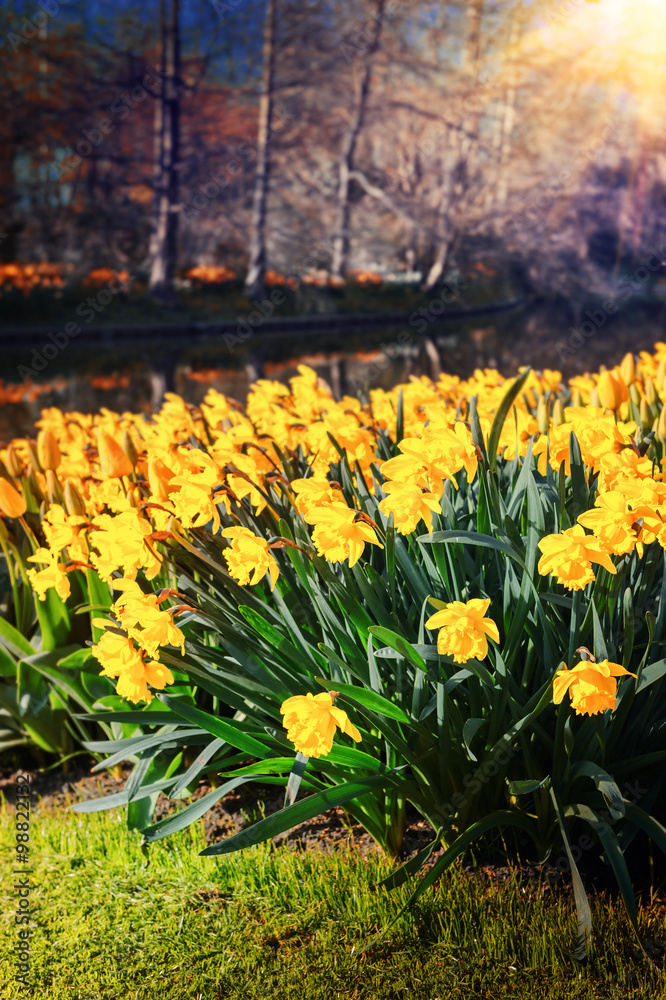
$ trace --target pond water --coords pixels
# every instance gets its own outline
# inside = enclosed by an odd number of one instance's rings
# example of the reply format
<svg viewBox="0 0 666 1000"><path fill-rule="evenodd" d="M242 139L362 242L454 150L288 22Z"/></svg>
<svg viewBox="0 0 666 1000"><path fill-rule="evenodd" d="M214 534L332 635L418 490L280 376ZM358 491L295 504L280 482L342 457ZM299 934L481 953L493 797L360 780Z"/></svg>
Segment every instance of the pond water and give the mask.
<svg viewBox="0 0 666 1000"><path fill-rule="evenodd" d="M368 329L256 336L240 347L222 337L192 341L185 337L176 338L166 327L157 338L115 345L103 336L97 344L87 346L73 341L36 372L33 340L27 346L19 333L0 349L0 442L5 444L14 436L34 436L34 422L46 406L94 413L103 406L115 411L153 412L165 391L174 390L194 405L201 402L210 386L242 402L253 379L259 376L285 381L296 373L298 364L310 364L338 395L364 386L389 388L413 375L438 376L439 370L467 377L478 367L495 367L508 376L521 365L560 370L567 377L618 363L626 351L649 350L666 335L666 304L647 300L613 316L578 314L578 326L573 325L570 310L563 304L539 301L502 314L455 321L443 318L404 325L387 324ZM41 347L50 343L45 330ZM26 379L28 368L36 374Z"/></svg>

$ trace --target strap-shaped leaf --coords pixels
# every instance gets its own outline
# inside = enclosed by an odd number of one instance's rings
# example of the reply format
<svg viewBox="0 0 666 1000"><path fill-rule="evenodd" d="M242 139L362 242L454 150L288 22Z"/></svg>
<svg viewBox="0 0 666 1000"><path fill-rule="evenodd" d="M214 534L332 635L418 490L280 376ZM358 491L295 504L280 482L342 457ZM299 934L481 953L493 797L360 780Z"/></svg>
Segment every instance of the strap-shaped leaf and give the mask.
<svg viewBox="0 0 666 1000"><path fill-rule="evenodd" d="M577 948L573 958L579 961L583 961L586 955L592 929L592 917L588 899L578 870L572 852L565 820L562 809L554 789L550 787L550 794L558 821L560 831L570 866L576 907L578 918L578 935Z"/></svg>
<svg viewBox="0 0 666 1000"><path fill-rule="evenodd" d="M250 827L203 850L199 856L216 856L230 853L262 842L292 828L300 823L368 792L373 788L383 787L393 782L393 775L405 765L387 772L383 775L376 775L355 780L340 786L317 793L278 811L254 824Z"/></svg>
<svg viewBox="0 0 666 1000"><path fill-rule="evenodd" d="M410 718L403 709L376 692L358 686L335 681L334 683L329 679L318 677L314 679L325 688L330 690L332 683L341 695L356 703L377 713L406 724L410 724Z"/></svg>
<svg viewBox="0 0 666 1000"><path fill-rule="evenodd" d="M231 745L261 758L269 757L273 755L269 747L244 732L230 722L211 715L201 710L188 705L181 700L159 692L158 696L163 703L183 719L198 726L203 730L227 742Z"/></svg>
<svg viewBox="0 0 666 1000"><path fill-rule="evenodd" d="M289 778L285 794L284 806L287 807L294 803L309 759L309 757L300 752L297 752Z"/></svg>
<svg viewBox="0 0 666 1000"><path fill-rule="evenodd" d="M252 776L234 778L179 811L174 815L165 818L147 827L142 830L142 843L148 843L156 841L186 828L202 816L225 795L232 791L237 787L251 780L257 780Z"/></svg>
<svg viewBox="0 0 666 1000"><path fill-rule="evenodd" d="M421 656L405 638L397 633L383 626L371 626L368 630L372 636L383 642L420 669L425 671L427 667L425 662Z"/></svg>
<svg viewBox="0 0 666 1000"><path fill-rule="evenodd" d="M516 399L520 393L531 372L531 368L527 367L524 372L520 375L510 387L502 399L495 415L488 438L488 446L487 450L489 467L493 472L496 468L498 448L502 430L505 421Z"/></svg>

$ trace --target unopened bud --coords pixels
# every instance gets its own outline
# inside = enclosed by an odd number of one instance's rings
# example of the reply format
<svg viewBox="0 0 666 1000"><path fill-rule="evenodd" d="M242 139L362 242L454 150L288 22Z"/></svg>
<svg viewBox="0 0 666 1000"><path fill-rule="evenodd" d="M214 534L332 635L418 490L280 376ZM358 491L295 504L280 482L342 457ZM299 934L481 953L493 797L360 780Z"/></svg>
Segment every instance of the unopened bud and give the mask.
<svg viewBox="0 0 666 1000"><path fill-rule="evenodd" d="M657 402L658 396L653 382L650 376L647 376L645 382L645 387L644 389L646 398L651 407Z"/></svg>
<svg viewBox="0 0 666 1000"><path fill-rule="evenodd" d="M595 386L591 393L590 401L590 405L597 407L601 405L599 392L597 386Z"/></svg>
<svg viewBox="0 0 666 1000"><path fill-rule="evenodd" d="M561 399L558 397L553 405L552 420L552 426L559 426L565 422L564 409Z"/></svg>
<svg viewBox="0 0 666 1000"><path fill-rule="evenodd" d="M538 427L541 434L547 434L549 421L548 406L543 396L539 401L536 417Z"/></svg>
<svg viewBox="0 0 666 1000"><path fill-rule="evenodd" d="M635 361L634 356L630 351L624 357L620 365L620 373L622 380L627 387L631 386L635 380Z"/></svg>
<svg viewBox="0 0 666 1000"><path fill-rule="evenodd" d="M662 445L666 444L666 406L663 406L656 424L656 431L655 435L657 439Z"/></svg>
<svg viewBox="0 0 666 1000"><path fill-rule="evenodd" d="M6 456L6 465L8 473L13 477L17 478L24 474L24 469L16 451L13 443L10 443L7 449Z"/></svg>
<svg viewBox="0 0 666 1000"><path fill-rule="evenodd" d="M14 486L6 480L0 478L0 511L6 516L12 518L17 518L25 514L27 507L24 496L16 490Z"/></svg>
<svg viewBox="0 0 666 1000"><path fill-rule="evenodd" d="M583 406L581 393L579 388L576 388L573 393L571 401L571 406L578 408Z"/></svg>
<svg viewBox="0 0 666 1000"><path fill-rule="evenodd" d="M132 464L133 469L136 465L138 460L138 456L134 442L128 430L125 430L123 435L122 444L122 448Z"/></svg>
<svg viewBox="0 0 666 1000"><path fill-rule="evenodd" d="M652 428L654 421L654 416L646 399L641 399L639 411L640 413L640 423L643 434L647 434Z"/></svg>
<svg viewBox="0 0 666 1000"><path fill-rule="evenodd" d="M41 431L38 436L37 441L37 454L40 465L43 470L56 470L61 462L61 453L56 439L53 433L49 431Z"/></svg>
<svg viewBox="0 0 666 1000"><path fill-rule="evenodd" d="M46 481L47 495L50 503L62 504L64 499L62 489L55 473L52 469L47 469L46 474Z"/></svg>
<svg viewBox="0 0 666 1000"><path fill-rule="evenodd" d="M68 479L65 484L64 495L65 506L68 514L75 516L85 516L87 513L85 503L80 493L72 479Z"/></svg>
<svg viewBox="0 0 666 1000"><path fill-rule="evenodd" d="M666 379L666 361L662 360L659 365L655 378L656 387L659 391L663 390Z"/></svg>
<svg viewBox="0 0 666 1000"><path fill-rule="evenodd" d="M35 442L28 440L27 444L30 464L31 468L34 472L44 472L40 462Z"/></svg>

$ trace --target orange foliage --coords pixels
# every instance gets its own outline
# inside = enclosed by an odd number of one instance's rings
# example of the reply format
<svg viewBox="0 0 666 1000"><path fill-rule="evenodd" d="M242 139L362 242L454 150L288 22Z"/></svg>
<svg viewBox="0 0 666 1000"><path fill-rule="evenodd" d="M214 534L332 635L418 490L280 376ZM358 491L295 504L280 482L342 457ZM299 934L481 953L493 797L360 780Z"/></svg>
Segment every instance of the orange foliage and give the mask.
<svg viewBox="0 0 666 1000"><path fill-rule="evenodd" d="M199 284L221 284L236 279L236 273L231 269L225 266L202 266L194 267L187 271L185 277Z"/></svg>
<svg viewBox="0 0 666 1000"><path fill-rule="evenodd" d="M349 276L355 280L357 284L364 286L371 285L381 285L383 281L382 277L374 272L366 270L357 269L349 272Z"/></svg>
<svg viewBox="0 0 666 1000"><path fill-rule="evenodd" d="M279 286L286 286L295 290L298 286L298 279L293 276L286 277L278 272L277 272L270 269L266 271L264 280L266 287Z"/></svg>
<svg viewBox="0 0 666 1000"><path fill-rule="evenodd" d="M16 288L28 295L35 286L62 288L65 283L62 272L67 269L65 265L48 263L26 264L15 262L7 264L0 264L0 293Z"/></svg>
<svg viewBox="0 0 666 1000"><path fill-rule="evenodd" d="M97 287L101 287L111 281L116 280L124 282L128 282L130 277L127 271L116 272L110 268L103 267L92 270L84 282L85 285Z"/></svg>
<svg viewBox="0 0 666 1000"><path fill-rule="evenodd" d="M109 375L99 375L89 377L89 383L94 388L104 390L108 390L118 388L125 388L129 386L130 382L130 377L126 374L120 374L116 372Z"/></svg>

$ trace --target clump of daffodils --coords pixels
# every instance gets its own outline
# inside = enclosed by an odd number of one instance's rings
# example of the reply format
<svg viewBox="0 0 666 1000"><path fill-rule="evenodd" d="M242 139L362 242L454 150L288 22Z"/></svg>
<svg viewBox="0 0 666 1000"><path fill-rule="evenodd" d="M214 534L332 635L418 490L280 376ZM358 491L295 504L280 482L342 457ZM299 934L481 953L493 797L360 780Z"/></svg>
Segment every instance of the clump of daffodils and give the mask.
<svg viewBox="0 0 666 1000"><path fill-rule="evenodd" d="M365 572L364 561L378 566L391 529L412 546L411 536L444 528L451 490L476 489L482 452L471 431L470 402L475 397L478 423L487 450L494 416L514 379L480 368L468 380L444 374L435 382L423 376L389 390L372 389L367 404L350 395L337 400L312 368L302 365L287 385L263 378L251 387L245 407L211 388L198 408L170 392L157 414L64 412L54 407L42 411L36 442L18 438L0 452L0 528L26 534L25 573L41 603L53 592L61 601L73 601L73 578L93 573L106 584L135 583L141 592L126 589L110 610L114 622L94 648L107 676L118 677L118 692L136 700L169 683L171 674L159 661L159 645L182 646L172 614L148 597L146 584L163 576L175 551L193 545L218 561L238 584L288 594L282 576L293 544L274 530L286 509L299 530L302 558L328 561L331 572ZM620 365L598 374L575 376L565 388L560 371L529 372L499 435L496 458L501 462L524 458L530 448L540 473L570 474L571 436L576 436L595 506L579 514L574 524L540 539L538 572L571 592L593 585L601 569L615 576L618 562L654 544L666 549L666 440L666 343L657 343L654 352L626 356ZM487 598L439 605L426 626L438 630L437 649L459 663L488 656L488 642L499 643L499 627L487 616ZM372 517L362 497L373 498ZM340 483L342 461L350 474Z"/></svg>

